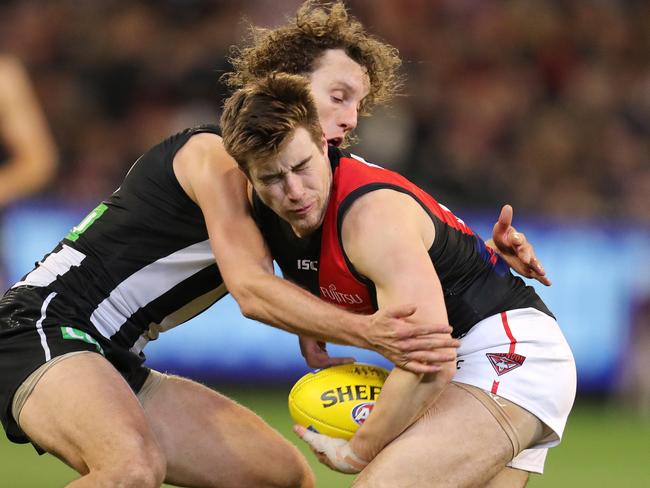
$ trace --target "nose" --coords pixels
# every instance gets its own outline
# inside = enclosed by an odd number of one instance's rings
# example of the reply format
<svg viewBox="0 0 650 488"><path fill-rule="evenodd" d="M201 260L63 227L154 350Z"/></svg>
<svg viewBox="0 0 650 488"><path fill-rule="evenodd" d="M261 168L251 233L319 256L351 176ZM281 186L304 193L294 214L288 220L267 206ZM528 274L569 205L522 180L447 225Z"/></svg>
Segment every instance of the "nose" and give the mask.
<svg viewBox="0 0 650 488"><path fill-rule="evenodd" d="M298 175L291 173L286 175L284 182L284 190L286 195L289 200L294 201L298 201L302 198L304 191L304 187L301 179Z"/></svg>
<svg viewBox="0 0 650 488"><path fill-rule="evenodd" d="M356 127L358 119L358 110L356 106L352 104L350 104L341 112L338 125L346 132L352 131Z"/></svg>

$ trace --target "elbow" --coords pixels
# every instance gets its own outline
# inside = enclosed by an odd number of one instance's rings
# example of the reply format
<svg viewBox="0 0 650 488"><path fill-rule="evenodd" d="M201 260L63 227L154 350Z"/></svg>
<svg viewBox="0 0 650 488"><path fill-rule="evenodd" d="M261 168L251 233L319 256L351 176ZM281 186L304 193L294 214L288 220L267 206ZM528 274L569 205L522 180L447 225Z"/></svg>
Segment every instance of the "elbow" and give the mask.
<svg viewBox="0 0 650 488"><path fill-rule="evenodd" d="M33 178L34 185L36 186L35 190L39 190L47 186L55 177L58 166L58 160L54 154L46 156L40 160L40 164L38 169Z"/></svg>
<svg viewBox="0 0 650 488"><path fill-rule="evenodd" d="M15 160L16 167L20 168L21 177L25 193L32 193L40 191L48 185L55 177L58 166L58 160L54 152L44 151L35 151L34 154L19 158Z"/></svg>
<svg viewBox="0 0 650 488"><path fill-rule="evenodd" d="M259 304L252 286L250 286L246 281L237 281L228 285L228 290L237 303L243 316L249 319L256 320L260 320Z"/></svg>
<svg viewBox="0 0 650 488"><path fill-rule="evenodd" d="M262 317L257 308L254 301L249 299L239 300L236 299L240 309L241 314L246 318L252 320L261 320Z"/></svg>

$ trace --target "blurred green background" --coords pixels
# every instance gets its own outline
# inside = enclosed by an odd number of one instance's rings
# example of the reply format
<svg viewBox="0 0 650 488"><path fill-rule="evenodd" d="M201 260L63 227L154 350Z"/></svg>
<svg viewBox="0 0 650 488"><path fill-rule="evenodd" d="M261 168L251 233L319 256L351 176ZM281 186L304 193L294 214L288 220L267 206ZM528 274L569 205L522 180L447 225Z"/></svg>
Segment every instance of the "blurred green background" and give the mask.
<svg viewBox="0 0 650 488"><path fill-rule="evenodd" d="M550 451L547 459L546 472L543 476L532 476L528 488L596 487L639 488L650 487L650 419L642 419L636 414L620 406L601 401L588 401L583 399L577 403L567 425L563 443ZM3 435L0 441L0 488L60 488L76 477L75 473L50 455L38 456L31 446L10 444ZM295 442L306 455L316 473L319 488L345 488L351 485L352 477L335 473L319 464L311 453L300 443L291 431L291 423L286 404L286 398L289 388L280 387L271 390L251 388L247 390L226 388L221 391L252 409L289 439Z"/></svg>

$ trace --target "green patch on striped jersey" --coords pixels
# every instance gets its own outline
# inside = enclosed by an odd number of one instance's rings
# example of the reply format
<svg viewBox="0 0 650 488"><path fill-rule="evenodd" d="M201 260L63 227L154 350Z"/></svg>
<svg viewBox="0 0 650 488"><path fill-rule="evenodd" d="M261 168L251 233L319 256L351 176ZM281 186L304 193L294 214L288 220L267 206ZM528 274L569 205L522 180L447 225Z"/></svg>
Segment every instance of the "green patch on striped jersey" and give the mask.
<svg viewBox="0 0 650 488"><path fill-rule="evenodd" d="M103 202L94 209L76 226L69 232L66 238L71 241L76 241L82 233L86 231L108 208Z"/></svg>
<svg viewBox="0 0 650 488"><path fill-rule="evenodd" d="M98 342L88 334L80 330L67 326L61 326L60 328L64 339L80 340L85 342L96 346L99 353L104 355L104 351Z"/></svg>

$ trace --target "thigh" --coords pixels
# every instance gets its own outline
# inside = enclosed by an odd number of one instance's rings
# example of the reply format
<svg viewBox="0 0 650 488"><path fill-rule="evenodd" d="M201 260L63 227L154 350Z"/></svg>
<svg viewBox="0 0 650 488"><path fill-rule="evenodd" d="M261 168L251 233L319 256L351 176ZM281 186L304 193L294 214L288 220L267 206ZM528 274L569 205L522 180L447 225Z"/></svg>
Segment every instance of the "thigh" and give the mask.
<svg viewBox="0 0 650 488"><path fill-rule="evenodd" d="M156 452L158 448L141 406L128 384L109 362L99 354L90 352L69 357L55 364L42 376L25 402L17 422L33 443L55 455L83 474L103 466L119 466L128 456L142 457L147 453Z"/></svg>
<svg viewBox="0 0 650 488"><path fill-rule="evenodd" d="M549 435L550 429L531 413L508 400L481 389L474 386L455 382L456 386L466 391L483 404L499 423L510 439L513 449L513 457L518 455L529 446L537 444L541 439Z"/></svg>
<svg viewBox="0 0 650 488"><path fill-rule="evenodd" d="M364 469L355 482L354 487L392 488L420 486L452 487L456 488L482 486L504 468L512 456L512 444L502 427L482 403L466 391L452 384L447 387L433 407L419 420L392 442Z"/></svg>
<svg viewBox="0 0 650 488"><path fill-rule="evenodd" d="M147 416L167 459L167 482L184 486L222 486L226 487L253 486L257 487L274 486L313 486L313 476L305 459L295 447L250 410L211 389L192 381L179 377L163 375L161 382L141 399Z"/></svg>
<svg viewBox="0 0 650 488"><path fill-rule="evenodd" d="M485 488L522 488L526 486L529 478L529 472L513 468L507 467L503 469L485 485Z"/></svg>

